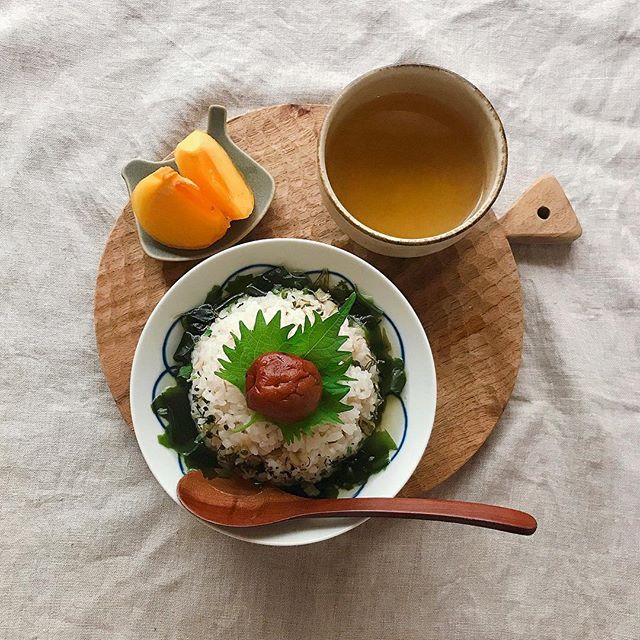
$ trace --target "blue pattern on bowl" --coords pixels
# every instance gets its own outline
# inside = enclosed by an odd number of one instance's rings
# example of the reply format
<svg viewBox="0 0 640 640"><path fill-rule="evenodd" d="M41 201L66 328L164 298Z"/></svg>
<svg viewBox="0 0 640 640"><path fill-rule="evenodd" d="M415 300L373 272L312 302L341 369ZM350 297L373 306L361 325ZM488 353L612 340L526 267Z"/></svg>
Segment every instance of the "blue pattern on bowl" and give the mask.
<svg viewBox="0 0 640 640"><path fill-rule="evenodd" d="M169 340L173 331L180 323L179 317L169 327L163 340L162 349L162 360L165 368L158 376L152 388L152 394L151 403L157 397L159 384L166 375L173 377L170 370L169 355L167 351ZM397 448L390 457L389 464L391 464L402 448L405 442L408 426L408 415L403 398L399 395L393 394L399 402L403 413L403 429L401 438ZM273 264L253 264L238 270L229 275L221 285L222 289L234 277L244 272L257 269L268 269L277 266ZM384 319L390 324L394 331L400 346L400 357L405 361L405 349L402 337L396 325L387 313L383 311ZM181 455L175 453L176 460L183 475L188 472ZM349 278L339 272L329 271L330 275L346 281L354 288L355 287ZM357 497L366 485L366 481L356 489L349 497ZM312 270L304 272L308 275L315 275L320 274L322 270ZM157 420L164 430L166 426L157 415Z"/></svg>

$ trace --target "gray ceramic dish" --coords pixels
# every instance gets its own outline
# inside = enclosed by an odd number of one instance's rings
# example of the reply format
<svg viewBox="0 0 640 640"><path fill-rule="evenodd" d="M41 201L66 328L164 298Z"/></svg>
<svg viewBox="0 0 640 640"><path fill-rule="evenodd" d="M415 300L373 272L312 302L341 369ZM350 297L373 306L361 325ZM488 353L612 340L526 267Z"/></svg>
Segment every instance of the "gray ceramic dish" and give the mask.
<svg viewBox="0 0 640 640"><path fill-rule="evenodd" d="M254 194L255 203L253 213L244 220L233 221L225 236L205 249L193 250L175 249L157 242L146 233L136 221L141 246L147 255L158 260L176 262L202 259L235 245L253 229L264 216L272 201L275 191L275 183L273 177L260 165L231 141L226 130L227 113L225 107L213 105L209 107L207 132L218 141L243 175ZM157 162L135 159L128 163L121 172L127 186L130 196L138 182L161 167L168 166L178 170L175 162L171 159Z"/></svg>

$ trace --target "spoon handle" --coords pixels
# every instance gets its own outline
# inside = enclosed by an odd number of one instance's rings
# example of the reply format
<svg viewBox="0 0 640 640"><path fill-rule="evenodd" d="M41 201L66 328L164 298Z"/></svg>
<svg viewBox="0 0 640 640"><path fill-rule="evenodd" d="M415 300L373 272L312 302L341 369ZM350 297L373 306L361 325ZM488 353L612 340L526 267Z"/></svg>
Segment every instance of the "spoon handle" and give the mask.
<svg viewBox="0 0 640 640"><path fill-rule="evenodd" d="M469 502L422 498L349 498L340 500L320 499L288 503L287 507L291 509L287 519L311 517L340 517L349 516L403 518L451 522L489 528L524 535L532 535L537 527L537 521L529 514L521 511L499 506Z"/></svg>

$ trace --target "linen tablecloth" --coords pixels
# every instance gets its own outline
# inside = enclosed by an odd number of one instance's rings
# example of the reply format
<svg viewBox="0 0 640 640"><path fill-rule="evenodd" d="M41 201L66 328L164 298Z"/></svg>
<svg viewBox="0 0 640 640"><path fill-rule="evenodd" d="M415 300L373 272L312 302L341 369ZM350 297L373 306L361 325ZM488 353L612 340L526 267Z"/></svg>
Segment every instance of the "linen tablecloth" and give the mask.
<svg viewBox="0 0 640 640"><path fill-rule="evenodd" d="M636 1L564 2L497 0L482 2L260 2L72 1L63 3L3 0L0 4L0 246L1 250L0 537L0 638L291 638L421 638L560 638L637 639L640 635L640 449L639 280L640 22ZM523 359L515 391L502 420L479 454L433 495L520 506L539 517L539 530L531 539L439 523L373 521L335 540L300 549L253 547L212 532L175 506L154 481L112 401L98 363L92 324L92 302L97 266L108 233L127 198L119 170L132 157L161 158L192 128L203 125L208 104L224 103L233 115L274 102L328 102L350 79L375 66L412 60L439 64L463 74L484 90L503 117L510 144L509 175L496 209L501 212L541 173L557 175L581 219L585 235L571 247L522 247L515 250L523 287L526 326Z"/></svg>

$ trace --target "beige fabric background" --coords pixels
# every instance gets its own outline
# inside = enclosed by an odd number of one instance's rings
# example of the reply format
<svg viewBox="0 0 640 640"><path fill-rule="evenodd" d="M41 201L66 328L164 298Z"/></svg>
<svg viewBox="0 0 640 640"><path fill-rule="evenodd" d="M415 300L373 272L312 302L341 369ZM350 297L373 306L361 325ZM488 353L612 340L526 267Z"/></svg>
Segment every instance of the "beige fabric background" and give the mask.
<svg viewBox="0 0 640 640"><path fill-rule="evenodd" d="M547 3L541 0L468 2L241 2L197 0L186 2L10 2L0 0L0 251L1 313L0 476L0 638L152 638L371 639L638 638L640 589L639 286L640 21L635 1ZM259 548L218 536L183 513L159 489L115 409L98 366L92 324L92 300L98 260L107 235L127 196L118 171L132 156L160 157L204 118L209 103L225 103L233 114L278 102L327 102L353 77L373 67L403 61L426 61L450 67L476 82L494 102L505 122L510 142L510 170L497 210L503 210L536 176L550 171L559 177L582 220L585 236L570 248L524 248L516 250L527 308L523 365L509 409L482 451L434 495L491 501L525 507L538 516L541 528L531 540L449 524L374 521L334 541L298 549Z"/></svg>

